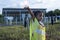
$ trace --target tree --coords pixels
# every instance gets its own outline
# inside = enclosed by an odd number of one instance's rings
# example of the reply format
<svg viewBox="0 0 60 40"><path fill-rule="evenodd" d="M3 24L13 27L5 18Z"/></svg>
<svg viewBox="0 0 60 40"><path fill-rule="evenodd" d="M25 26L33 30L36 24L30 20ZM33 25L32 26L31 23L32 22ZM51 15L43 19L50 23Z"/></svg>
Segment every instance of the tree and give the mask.
<svg viewBox="0 0 60 40"><path fill-rule="evenodd" d="M55 15L60 15L60 10L59 9L55 9L54 12Z"/></svg>
<svg viewBox="0 0 60 40"><path fill-rule="evenodd" d="M0 23L3 23L3 17L4 16L0 15Z"/></svg>
<svg viewBox="0 0 60 40"><path fill-rule="evenodd" d="M57 16L59 16L60 14L60 10L59 9L55 9L54 12L56 20L57 23Z"/></svg>
<svg viewBox="0 0 60 40"><path fill-rule="evenodd" d="M53 12L52 10L47 12L45 15L48 16L56 16L60 15L60 10L59 9L55 9Z"/></svg>
<svg viewBox="0 0 60 40"><path fill-rule="evenodd" d="M47 16L54 16L54 15L53 11L50 11L45 14Z"/></svg>

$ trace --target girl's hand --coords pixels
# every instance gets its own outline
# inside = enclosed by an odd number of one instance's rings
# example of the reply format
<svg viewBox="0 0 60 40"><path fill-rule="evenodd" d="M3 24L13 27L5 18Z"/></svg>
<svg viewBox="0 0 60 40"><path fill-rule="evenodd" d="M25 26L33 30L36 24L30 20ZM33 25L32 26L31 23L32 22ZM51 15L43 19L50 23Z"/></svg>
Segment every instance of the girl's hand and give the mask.
<svg viewBox="0 0 60 40"><path fill-rule="evenodd" d="M25 10L26 8L31 15L33 20L35 17L33 11L28 7L30 6L25 6L24 8Z"/></svg>
<svg viewBox="0 0 60 40"><path fill-rule="evenodd" d="M24 9L26 9L30 10L29 6L25 6Z"/></svg>

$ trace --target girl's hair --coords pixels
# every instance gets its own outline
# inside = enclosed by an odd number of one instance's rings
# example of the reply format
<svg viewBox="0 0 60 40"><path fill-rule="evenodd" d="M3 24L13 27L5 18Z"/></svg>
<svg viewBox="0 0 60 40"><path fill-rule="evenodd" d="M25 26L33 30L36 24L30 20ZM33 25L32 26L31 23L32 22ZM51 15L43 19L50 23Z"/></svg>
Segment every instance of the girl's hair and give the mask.
<svg viewBox="0 0 60 40"><path fill-rule="evenodd" d="M36 17L39 13L43 13L40 11L33 11L33 12L35 16Z"/></svg>

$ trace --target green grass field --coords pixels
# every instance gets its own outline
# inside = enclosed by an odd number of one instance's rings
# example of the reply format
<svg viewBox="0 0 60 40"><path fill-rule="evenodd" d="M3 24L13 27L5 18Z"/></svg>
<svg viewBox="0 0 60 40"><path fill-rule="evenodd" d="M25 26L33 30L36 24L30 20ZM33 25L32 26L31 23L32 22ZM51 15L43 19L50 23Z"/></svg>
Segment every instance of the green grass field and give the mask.
<svg viewBox="0 0 60 40"><path fill-rule="evenodd" d="M3 27L0 27L0 40L29 40L29 30L21 26L7 26Z"/></svg>
<svg viewBox="0 0 60 40"><path fill-rule="evenodd" d="M49 36L48 35L47 40L60 40L60 23L56 23L53 25L49 24L47 28L46 26L46 32Z"/></svg>
<svg viewBox="0 0 60 40"><path fill-rule="evenodd" d="M29 40L29 30L23 27L24 26L17 25L19 26L16 25L14 26L4 26L0 27L0 40ZM53 25L49 24L47 28L46 26L46 32L49 36L48 35L47 40L60 40L60 23L56 23Z"/></svg>

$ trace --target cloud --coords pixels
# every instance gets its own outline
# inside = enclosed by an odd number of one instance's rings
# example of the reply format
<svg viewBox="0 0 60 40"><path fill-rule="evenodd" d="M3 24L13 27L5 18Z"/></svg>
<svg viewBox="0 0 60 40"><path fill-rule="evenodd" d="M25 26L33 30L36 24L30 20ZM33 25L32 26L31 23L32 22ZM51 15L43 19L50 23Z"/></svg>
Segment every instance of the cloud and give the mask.
<svg viewBox="0 0 60 40"><path fill-rule="evenodd" d="M22 8L26 5L29 5L30 8L47 8L47 10L49 10L60 9L60 0L0 0L0 12L3 12L1 11L3 7L4 8Z"/></svg>
<svg viewBox="0 0 60 40"><path fill-rule="evenodd" d="M29 5L32 7L39 8L47 8L47 11L56 9L60 9L60 2L59 4L60 1L58 0L42 0L42 3L37 3L33 5ZM56 7L56 5L57 5L57 6Z"/></svg>

